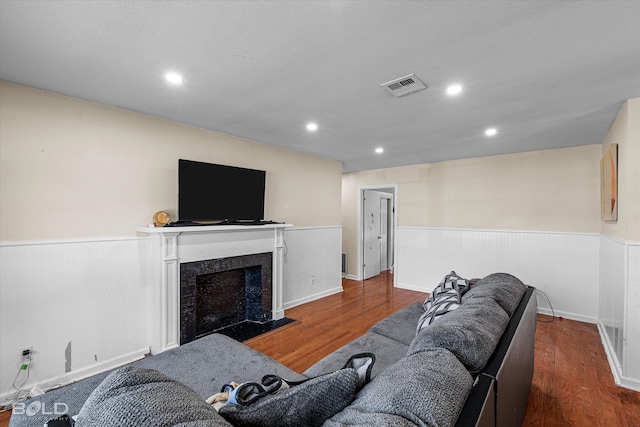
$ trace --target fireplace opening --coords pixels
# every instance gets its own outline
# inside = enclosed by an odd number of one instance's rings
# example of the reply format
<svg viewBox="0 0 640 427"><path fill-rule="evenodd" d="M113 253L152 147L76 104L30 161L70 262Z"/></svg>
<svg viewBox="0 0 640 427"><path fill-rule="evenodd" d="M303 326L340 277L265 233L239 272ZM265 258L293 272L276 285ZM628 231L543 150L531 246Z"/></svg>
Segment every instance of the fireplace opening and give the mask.
<svg viewBox="0 0 640 427"><path fill-rule="evenodd" d="M180 345L214 332L225 333L226 328L234 330L246 324L267 324L272 318L272 253L262 253L185 263L180 263Z"/></svg>
<svg viewBox="0 0 640 427"><path fill-rule="evenodd" d="M228 326L237 324L246 321L252 321L259 322L264 321L260 307L261 292L254 292L260 289L261 271L260 265L242 269L237 269L196 276L196 339Z"/></svg>

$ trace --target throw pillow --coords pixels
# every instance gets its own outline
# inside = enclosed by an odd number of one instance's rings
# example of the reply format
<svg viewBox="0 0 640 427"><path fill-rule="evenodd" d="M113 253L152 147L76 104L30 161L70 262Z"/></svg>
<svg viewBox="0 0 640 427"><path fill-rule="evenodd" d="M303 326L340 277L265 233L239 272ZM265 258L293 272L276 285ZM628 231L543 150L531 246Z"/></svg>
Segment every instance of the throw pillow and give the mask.
<svg viewBox="0 0 640 427"><path fill-rule="evenodd" d="M104 380L91 394L81 409L76 422L77 427L89 426L94 427L103 426L107 427L122 426L157 427L181 425L198 427L231 426L195 392L185 385L155 370L127 366L111 373Z"/></svg>
<svg viewBox="0 0 640 427"><path fill-rule="evenodd" d="M468 280L458 276L455 271L452 271L446 275L441 281L433 290L423 305L425 310L428 311L435 299L442 293L448 293L453 290L457 290L460 295L464 294L470 287Z"/></svg>
<svg viewBox="0 0 640 427"><path fill-rule="evenodd" d="M452 289L447 292L439 294L433 302L429 305L429 309L421 316L418 322L416 332L417 333L423 328L430 324L439 317L451 311L456 309L460 306L461 300L459 292L457 289Z"/></svg>
<svg viewBox="0 0 640 427"><path fill-rule="evenodd" d="M471 286L470 281L459 276L455 271L450 271L442 280L431 293L423 305L425 312L418 321L416 329L416 335L425 327L429 325L439 317L459 307L461 303L462 295L468 291Z"/></svg>
<svg viewBox="0 0 640 427"><path fill-rule="evenodd" d="M358 372L352 368L347 368L314 378L299 384L262 397L247 405L229 404L220 408L219 414L234 425L274 427L299 426L320 426L328 419L346 407L354 398L359 380Z"/></svg>

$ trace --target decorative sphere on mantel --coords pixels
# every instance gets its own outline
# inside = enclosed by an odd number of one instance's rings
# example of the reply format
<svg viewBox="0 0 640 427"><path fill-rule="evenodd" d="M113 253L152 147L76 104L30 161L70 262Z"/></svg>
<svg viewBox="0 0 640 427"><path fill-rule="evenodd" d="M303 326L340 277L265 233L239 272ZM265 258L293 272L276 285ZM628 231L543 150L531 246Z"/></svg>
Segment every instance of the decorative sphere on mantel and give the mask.
<svg viewBox="0 0 640 427"><path fill-rule="evenodd" d="M155 227L161 227L165 225L170 222L170 216L167 212L163 211L157 211L153 216L153 223Z"/></svg>

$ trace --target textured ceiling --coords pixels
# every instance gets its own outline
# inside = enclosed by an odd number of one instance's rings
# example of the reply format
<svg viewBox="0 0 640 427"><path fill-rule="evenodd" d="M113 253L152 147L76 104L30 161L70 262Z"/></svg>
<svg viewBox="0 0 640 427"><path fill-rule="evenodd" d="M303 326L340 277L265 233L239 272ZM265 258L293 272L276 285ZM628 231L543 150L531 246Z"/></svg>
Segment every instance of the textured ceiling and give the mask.
<svg viewBox="0 0 640 427"><path fill-rule="evenodd" d="M345 171L351 171L588 144L599 143L625 99L640 96L640 1L571 2L417 1L236 2L156 1L117 2L105 1L1 1L0 6L0 78L14 82L343 161ZM430 88L397 99L382 89L380 84L415 72ZM165 71L181 72L186 80L180 88L168 85L163 78ZM443 92L452 81L464 84L464 92L454 99ZM487 139L482 133L487 126L497 126L499 135ZM307 121L316 121L320 128L313 134L304 130ZM386 150L381 156L373 152L378 145Z"/></svg>

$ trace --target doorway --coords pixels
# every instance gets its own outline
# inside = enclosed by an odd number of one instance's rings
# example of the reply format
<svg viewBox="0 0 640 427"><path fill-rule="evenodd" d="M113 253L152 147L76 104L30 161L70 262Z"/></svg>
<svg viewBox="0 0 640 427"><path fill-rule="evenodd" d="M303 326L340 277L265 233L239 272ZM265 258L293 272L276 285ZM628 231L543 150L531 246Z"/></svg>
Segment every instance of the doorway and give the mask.
<svg viewBox="0 0 640 427"><path fill-rule="evenodd" d="M384 271L390 270L393 274L395 263L396 193L396 185L386 185L373 187L364 187L360 189L359 209L361 214L359 218L359 275L364 280L375 276Z"/></svg>

